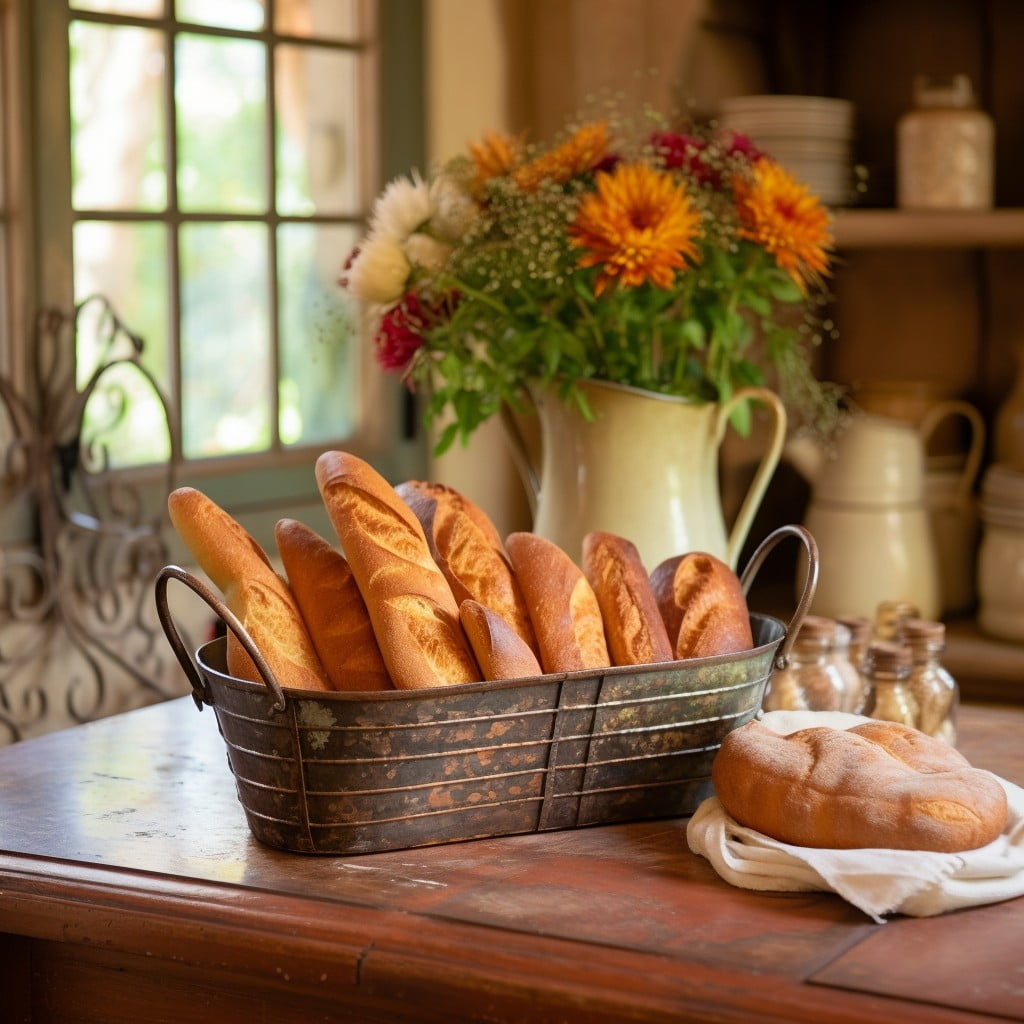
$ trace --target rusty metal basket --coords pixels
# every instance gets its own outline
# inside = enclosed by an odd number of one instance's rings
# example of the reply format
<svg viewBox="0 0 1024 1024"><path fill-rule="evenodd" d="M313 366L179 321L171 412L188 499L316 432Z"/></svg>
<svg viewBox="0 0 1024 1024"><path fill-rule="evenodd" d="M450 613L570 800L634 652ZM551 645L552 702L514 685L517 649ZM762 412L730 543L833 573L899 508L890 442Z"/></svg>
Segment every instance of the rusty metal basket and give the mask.
<svg viewBox="0 0 1024 1024"><path fill-rule="evenodd" d="M806 549L808 571L802 595L788 627L770 615L750 614L755 647L742 653L651 665L545 675L533 678L369 694L283 690L237 619L201 581L177 566L164 566L156 582L158 612L163 629L191 683L197 707L213 706L250 831L271 847L302 853L356 854L503 835L690 814L711 791L710 766L725 734L757 715L771 670L784 662L813 596L818 570L816 542L802 526L782 526L761 543L741 576L746 592L766 555L787 535L797 535ZM266 685L228 676L224 638L206 643L191 658L172 620L165 591L171 578L185 583L221 616L256 663Z"/></svg>

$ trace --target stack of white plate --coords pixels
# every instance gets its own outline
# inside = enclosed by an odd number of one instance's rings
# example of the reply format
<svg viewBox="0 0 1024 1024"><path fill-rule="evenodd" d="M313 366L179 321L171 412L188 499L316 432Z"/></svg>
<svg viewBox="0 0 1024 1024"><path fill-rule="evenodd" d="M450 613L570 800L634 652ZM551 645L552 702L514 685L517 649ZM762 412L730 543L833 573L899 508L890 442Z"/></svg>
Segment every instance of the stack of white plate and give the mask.
<svg viewBox="0 0 1024 1024"><path fill-rule="evenodd" d="M829 205L842 205L850 202L853 194L854 105L849 101L824 97L781 95L754 95L728 98L721 101L719 122L722 128L744 134L761 150L778 161Z"/></svg>

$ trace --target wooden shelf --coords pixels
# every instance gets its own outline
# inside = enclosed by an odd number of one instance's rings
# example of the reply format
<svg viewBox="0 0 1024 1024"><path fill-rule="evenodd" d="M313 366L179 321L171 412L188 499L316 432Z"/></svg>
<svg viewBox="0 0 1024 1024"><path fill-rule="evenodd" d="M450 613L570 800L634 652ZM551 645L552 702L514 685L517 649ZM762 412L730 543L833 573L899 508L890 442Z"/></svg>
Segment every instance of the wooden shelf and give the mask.
<svg viewBox="0 0 1024 1024"><path fill-rule="evenodd" d="M986 211L909 211L893 209L843 209L835 211L835 236L838 249L869 248L976 248L1024 247L1024 208L1005 208Z"/></svg>
<svg viewBox="0 0 1024 1024"><path fill-rule="evenodd" d="M972 617L946 619L946 648L942 661L960 685L962 697L967 700L988 701L1017 704L1024 703L1024 645L998 640L983 633Z"/></svg>

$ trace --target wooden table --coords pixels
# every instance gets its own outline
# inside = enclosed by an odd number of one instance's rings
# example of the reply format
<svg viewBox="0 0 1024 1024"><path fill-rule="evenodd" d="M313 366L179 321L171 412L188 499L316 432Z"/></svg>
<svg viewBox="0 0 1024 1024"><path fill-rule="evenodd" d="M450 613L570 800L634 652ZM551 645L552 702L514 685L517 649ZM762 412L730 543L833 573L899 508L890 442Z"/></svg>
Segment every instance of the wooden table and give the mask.
<svg viewBox="0 0 1024 1024"><path fill-rule="evenodd" d="M843 1021L954 1022L1024 1019L1024 898L922 921L897 917L880 926L833 894L760 894L730 887L686 847L684 819L521 836L357 857L310 857L263 848L247 830L212 712L199 713L187 697L0 750L0 1020L7 1022L229 1022L428 1021L432 1022ZM964 707L960 746L973 762L1024 784L1024 709Z"/></svg>

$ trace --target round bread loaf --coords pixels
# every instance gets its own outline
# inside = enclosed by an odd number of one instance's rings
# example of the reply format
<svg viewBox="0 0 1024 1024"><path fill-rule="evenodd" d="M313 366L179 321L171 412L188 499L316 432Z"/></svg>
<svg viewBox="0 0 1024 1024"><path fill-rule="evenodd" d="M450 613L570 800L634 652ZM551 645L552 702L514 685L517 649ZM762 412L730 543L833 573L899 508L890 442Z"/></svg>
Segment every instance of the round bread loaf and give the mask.
<svg viewBox="0 0 1024 1024"><path fill-rule="evenodd" d="M956 749L915 729L893 722L871 721L846 730L821 726L801 729L784 737L754 721L726 735L712 768L714 790L725 810L735 821L782 842L804 847L846 849L879 848L958 852L978 848L996 839L1006 827L1008 811L1005 790L992 774L972 767Z"/></svg>

